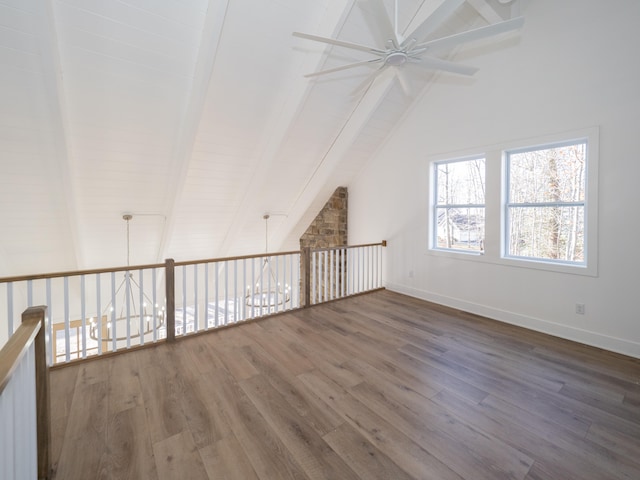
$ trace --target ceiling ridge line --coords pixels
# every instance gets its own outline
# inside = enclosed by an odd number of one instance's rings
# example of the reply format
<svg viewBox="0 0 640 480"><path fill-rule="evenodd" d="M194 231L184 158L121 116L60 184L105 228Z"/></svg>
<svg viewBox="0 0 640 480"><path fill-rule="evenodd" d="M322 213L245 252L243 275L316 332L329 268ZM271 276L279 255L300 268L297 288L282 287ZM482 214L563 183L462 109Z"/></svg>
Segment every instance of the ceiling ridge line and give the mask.
<svg viewBox="0 0 640 480"><path fill-rule="evenodd" d="M172 161L173 181L169 183L170 192L167 194L164 209L166 217L165 226L158 250L157 261L161 261L168 255L169 241L175 228L175 210L183 194L198 128L201 121L206 97L214 67L223 30L225 24L229 0L221 0L215 3L217 8L208 8L206 14L200 38L198 57L196 61L193 78L176 138L172 155ZM214 40L208 48L202 48L213 38Z"/></svg>
<svg viewBox="0 0 640 480"><path fill-rule="evenodd" d="M52 115L52 138L56 154L61 160L55 167L52 165L53 159L48 159L52 177L58 176L63 186L63 193L70 233L69 237L74 258L78 269L85 264L84 252L81 245L76 204L76 188L72 174L75 161L72 148L68 139L69 131L69 124L66 109L66 99L60 55L59 42L52 2L46 2L41 15L35 14L39 19L41 31L46 33L39 36L42 61L44 87L47 94L47 101ZM63 164L64 169L56 168Z"/></svg>

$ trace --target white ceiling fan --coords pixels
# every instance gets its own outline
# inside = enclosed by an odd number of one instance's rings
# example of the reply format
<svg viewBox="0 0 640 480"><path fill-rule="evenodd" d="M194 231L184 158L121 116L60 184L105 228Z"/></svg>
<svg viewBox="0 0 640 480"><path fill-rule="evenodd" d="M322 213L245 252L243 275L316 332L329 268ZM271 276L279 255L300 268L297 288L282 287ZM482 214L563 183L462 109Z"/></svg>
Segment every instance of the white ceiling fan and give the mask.
<svg viewBox="0 0 640 480"><path fill-rule="evenodd" d="M520 28L524 23L524 17L519 17L448 36L429 40L425 40L430 34L438 29L466 0L444 0L436 10L423 22L407 35L403 36L398 31L398 0L394 0L393 20L389 16L382 0L367 0L377 23L383 34L382 44L374 47L331 38L297 32L293 32L294 36L328 44L366 52L372 54L374 58L319 71L305 75L305 77L314 77L366 65L379 65L379 68L372 73L370 81L388 67L401 67L407 64L411 64L430 70L440 70L463 75L473 75L478 69L474 67L463 65L433 56L434 52L453 48L464 43L496 35ZM397 75L404 89L408 90L401 75Z"/></svg>

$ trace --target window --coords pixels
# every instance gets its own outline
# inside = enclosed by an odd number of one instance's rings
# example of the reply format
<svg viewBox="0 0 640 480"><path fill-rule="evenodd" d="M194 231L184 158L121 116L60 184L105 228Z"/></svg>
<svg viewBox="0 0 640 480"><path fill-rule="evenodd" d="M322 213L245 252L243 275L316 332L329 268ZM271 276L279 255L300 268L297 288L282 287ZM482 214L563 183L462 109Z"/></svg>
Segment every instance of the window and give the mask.
<svg viewBox="0 0 640 480"><path fill-rule="evenodd" d="M598 276L598 167L599 131L597 126L575 131L501 143L434 156L429 161L430 187L428 255L563 273Z"/></svg>
<svg viewBox="0 0 640 480"><path fill-rule="evenodd" d="M504 246L505 256L572 264L585 264L585 207L587 144L586 139L575 142L514 150L505 152L506 182L505 189L507 196L505 206L505 241Z"/></svg>
<svg viewBox="0 0 640 480"><path fill-rule="evenodd" d="M433 219L434 248L456 250L471 252L482 252L484 248L485 222L485 158L474 158L472 159L444 161L435 163L435 195Z"/></svg>

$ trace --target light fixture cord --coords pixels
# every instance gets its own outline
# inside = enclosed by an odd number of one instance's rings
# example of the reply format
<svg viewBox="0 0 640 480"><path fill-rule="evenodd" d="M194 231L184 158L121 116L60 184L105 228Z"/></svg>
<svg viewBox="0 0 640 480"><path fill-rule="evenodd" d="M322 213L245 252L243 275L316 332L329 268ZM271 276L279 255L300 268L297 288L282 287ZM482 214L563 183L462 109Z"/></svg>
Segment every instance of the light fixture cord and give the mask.
<svg viewBox="0 0 640 480"><path fill-rule="evenodd" d="M127 267L131 266L130 265L130 226L129 224L130 220L126 218L126 222L127 248Z"/></svg>
<svg viewBox="0 0 640 480"><path fill-rule="evenodd" d="M270 215L266 214L262 217L265 219L265 253L268 253L268 222L269 216Z"/></svg>

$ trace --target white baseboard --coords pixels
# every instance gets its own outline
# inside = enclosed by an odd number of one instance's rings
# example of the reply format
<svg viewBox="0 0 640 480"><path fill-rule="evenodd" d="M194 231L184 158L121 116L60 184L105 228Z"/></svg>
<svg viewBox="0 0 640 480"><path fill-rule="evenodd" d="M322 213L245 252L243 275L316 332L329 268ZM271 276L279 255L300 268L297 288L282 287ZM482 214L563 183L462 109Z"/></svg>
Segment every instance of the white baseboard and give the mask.
<svg viewBox="0 0 640 480"><path fill-rule="evenodd" d="M636 358L640 358L640 343L635 342L569 326L559 324L545 320L466 301L451 297L444 296L398 284L387 284L386 288L391 291L408 295L417 298L507 323L566 339L630 356Z"/></svg>

